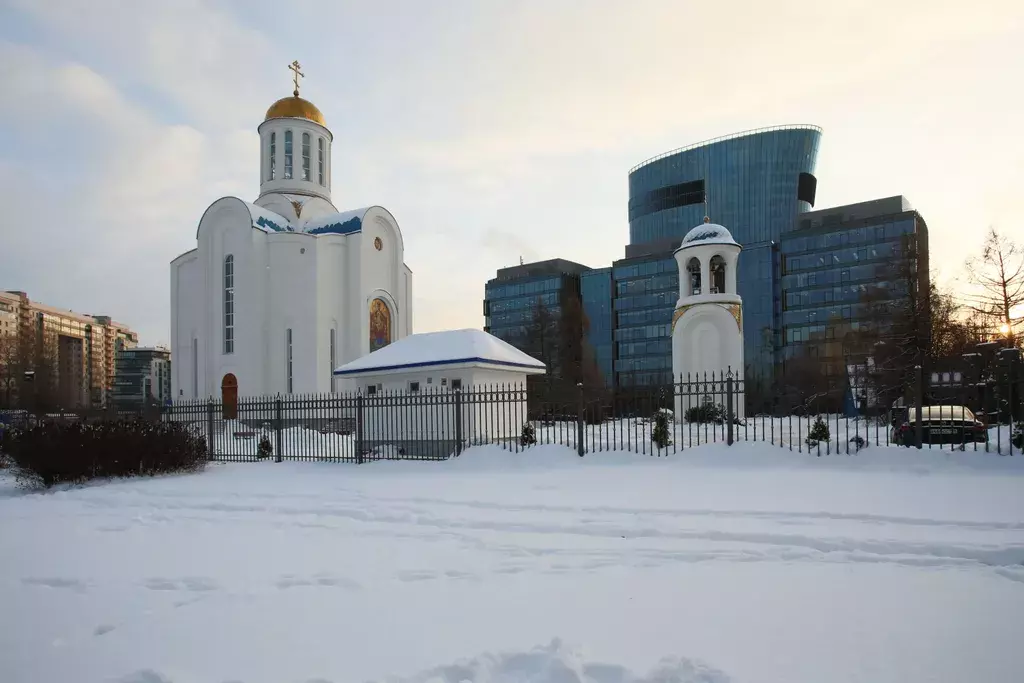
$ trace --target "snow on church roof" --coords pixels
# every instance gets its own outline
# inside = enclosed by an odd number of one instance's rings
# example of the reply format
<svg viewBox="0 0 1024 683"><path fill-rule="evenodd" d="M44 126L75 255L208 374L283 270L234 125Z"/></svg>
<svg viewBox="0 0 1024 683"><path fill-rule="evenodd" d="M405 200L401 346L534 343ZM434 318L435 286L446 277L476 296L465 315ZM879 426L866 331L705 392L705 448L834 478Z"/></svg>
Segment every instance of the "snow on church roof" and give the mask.
<svg viewBox="0 0 1024 683"><path fill-rule="evenodd" d="M265 232L303 232L314 235L327 234L349 234L361 231L361 222L370 207L366 207L342 212L338 212L309 221L296 228L285 218L276 213L254 204L247 202L243 202L249 210L254 227Z"/></svg>
<svg viewBox="0 0 1024 683"><path fill-rule="evenodd" d="M243 202L248 209L252 218L253 227L268 232L294 232L293 228L287 219L273 212L248 202Z"/></svg>
<svg viewBox="0 0 1024 683"><path fill-rule="evenodd" d="M332 214L309 221L302 227L302 231L313 235L326 234L348 234L361 231L361 223L370 206Z"/></svg>
<svg viewBox="0 0 1024 683"><path fill-rule="evenodd" d="M410 335L374 352L341 366L334 371L334 375L347 375L368 374L389 370L414 369L468 363L495 365L516 369L531 374L542 374L546 369L544 364L489 333L475 329L462 329Z"/></svg>
<svg viewBox="0 0 1024 683"><path fill-rule="evenodd" d="M683 238L680 248L699 245L700 244L723 244L739 246L727 228L721 225L708 222L705 222L691 229Z"/></svg>

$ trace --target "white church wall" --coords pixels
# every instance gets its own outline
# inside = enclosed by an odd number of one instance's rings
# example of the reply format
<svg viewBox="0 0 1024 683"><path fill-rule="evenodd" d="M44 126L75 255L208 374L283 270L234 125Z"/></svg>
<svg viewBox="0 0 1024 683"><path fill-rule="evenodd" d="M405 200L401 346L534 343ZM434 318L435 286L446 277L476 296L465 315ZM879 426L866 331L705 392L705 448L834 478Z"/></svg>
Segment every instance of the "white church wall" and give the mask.
<svg viewBox="0 0 1024 683"><path fill-rule="evenodd" d="M268 236L269 312L267 328L268 352L265 361L268 368L269 384L265 393L308 393L316 391L316 363L312 362L316 357L315 335L317 326L317 273L315 251L315 237L301 233L276 233ZM288 333L291 329L291 387L289 392Z"/></svg>
<svg viewBox="0 0 1024 683"><path fill-rule="evenodd" d="M382 292L387 294L381 297L389 303L392 316L391 342L406 337L408 303L405 299L405 293L401 276L404 264L404 244L399 230L390 213L380 207L371 207L363 217L361 236L358 243L362 264L360 275L362 291L366 293L365 306L368 314L370 300ZM369 318L367 314L364 339L369 351ZM382 249L376 249L376 242L379 238Z"/></svg>
<svg viewBox="0 0 1024 683"><path fill-rule="evenodd" d="M405 312L403 319L404 328L403 326L402 337L413 334L413 312L412 299L412 271L403 262L402 267L402 273L404 296L402 300L402 307Z"/></svg>
<svg viewBox="0 0 1024 683"><path fill-rule="evenodd" d="M356 358L347 354L342 337L344 331L339 321L350 320L350 306L346 294L351 288L351 274L346 267L350 237L341 235L325 235L317 238L316 258L317 262L317 315L319 321L316 340L317 351L316 362L317 392L330 392L334 368ZM335 351L334 366L331 365L330 346L330 329L335 329Z"/></svg>
<svg viewBox="0 0 1024 683"><path fill-rule="evenodd" d="M252 229L250 211L241 200L233 197L225 197L213 203L202 217L197 234L198 254L197 268L201 274L202 286L194 303L194 313L201 333L198 344L200 364L195 374L198 379L200 398L220 395L222 377L229 371L238 377L242 369L236 354L224 354L224 271L225 257L230 254L234 257L234 292L236 349L246 321L251 319L251 312L244 310L247 297L243 296L247 265L251 261Z"/></svg>
<svg viewBox="0 0 1024 683"><path fill-rule="evenodd" d="M341 293L346 322L339 334L343 357L347 359L358 358L369 353L369 310L361 283L362 272L361 255L362 233L354 233L346 236L346 250L343 263L346 284Z"/></svg>
<svg viewBox="0 0 1024 683"><path fill-rule="evenodd" d="M196 398L200 395L194 372L197 372L193 339L199 340L205 337L201 330L199 316L204 286L203 274L198 266L198 250L193 250L174 260L171 265L171 297L172 323L171 327L172 365L172 395L175 399Z"/></svg>

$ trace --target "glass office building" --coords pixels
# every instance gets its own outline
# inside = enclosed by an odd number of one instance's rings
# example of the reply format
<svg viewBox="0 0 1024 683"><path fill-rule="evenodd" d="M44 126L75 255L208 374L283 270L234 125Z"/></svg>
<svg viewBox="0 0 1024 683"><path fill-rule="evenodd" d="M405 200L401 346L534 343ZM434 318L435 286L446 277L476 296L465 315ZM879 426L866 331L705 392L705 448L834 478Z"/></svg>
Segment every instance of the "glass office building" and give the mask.
<svg viewBox="0 0 1024 683"><path fill-rule="evenodd" d="M562 259L553 259L546 261L515 266L498 270L496 277L486 283L483 303L485 320L484 330L519 348L525 347L529 327L539 303L556 319L562 315L563 296L580 297L580 275L590 270L587 266Z"/></svg>
<svg viewBox="0 0 1024 683"><path fill-rule="evenodd" d="M822 131L815 126L784 126L749 131L703 142L652 158L630 170L628 211L630 242L626 249L627 262L616 263L616 295L640 292L645 296L622 305L629 307L624 323L618 304L619 328L649 327L647 337L637 329L616 337L618 359L632 356L633 360L620 365L622 371L648 372L672 367L668 327L675 296L663 294L665 277L677 277L671 255L684 235L707 215L716 223L726 226L744 249L739 262L738 287L744 306L745 356L749 371L770 375L781 340L778 244L782 233L792 229L798 214L811 210L816 192L815 164ZM637 383L652 379L646 376L636 375ZM649 286L640 282L645 278L653 278ZM662 266L645 265L656 261Z"/></svg>
<svg viewBox="0 0 1024 683"><path fill-rule="evenodd" d="M583 305L583 309L589 324L587 335L587 340L593 352L599 370L606 385L611 385L614 380L614 328L615 316L613 306L613 289L612 268L601 268L584 272L580 277L580 289Z"/></svg>
<svg viewBox="0 0 1024 683"><path fill-rule="evenodd" d="M782 365L796 358L812 357L822 364L831 385L837 385L849 367L864 361L845 339L849 333L856 333L871 319L877 327L878 305L882 302L907 302L910 296L928 292L928 233L926 223L903 196L898 196L806 213L799 218L794 229L783 234L780 245L782 274Z"/></svg>
<svg viewBox="0 0 1024 683"><path fill-rule="evenodd" d="M156 347L152 348L120 348L116 353L117 362L113 394L113 401L120 410L138 410L151 403L162 405L171 399L170 372L171 360L170 349Z"/></svg>
<svg viewBox="0 0 1024 683"><path fill-rule="evenodd" d="M615 338L615 385L621 387L670 383L672 374L671 341L671 319L679 294L678 266L670 252L626 259L613 263L613 274L615 290L614 309L616 317Z"/></svg>

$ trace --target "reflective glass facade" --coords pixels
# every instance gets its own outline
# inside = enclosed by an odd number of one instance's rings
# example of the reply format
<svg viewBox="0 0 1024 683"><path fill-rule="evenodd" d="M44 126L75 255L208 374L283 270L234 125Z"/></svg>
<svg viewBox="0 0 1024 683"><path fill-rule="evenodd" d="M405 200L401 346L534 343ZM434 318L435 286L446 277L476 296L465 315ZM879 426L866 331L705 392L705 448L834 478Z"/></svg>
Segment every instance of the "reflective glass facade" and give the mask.
<svg viewBox="0 0 1024 683"><path fill-rule="evenodd" d="M124 410L138 410L151 401L162 404L171 399L170 376L170 351L166 349L146 348L120 349L116 354L117 364L113 394L113 399L118 408Z"/></svg>
<svg viewBox="0 0 1024 683"><path fill-rule="evenodd" d="M792 126L752 131L711 141L663 155L637 166L629 174L629 221L631 245L680 239L692 228L702 222L706 212L714 222L726 226L744 249L739 261L738 287L744 306L745 356L749 370L769 374L775 362L775 351L781 343L781 315L778 243L783 232L792 230L797 215L812 208L816 183L814 175L821 130L811 126ZM644 365L670 365L670 350L662 361L646 360ZM651 283L651 294L660 291L660 284ZM666 326L671 320L671 307L663 322ZM642 286L634 282L627 286L637 289Z"/></svg>
<svg viewBox="0 0 1024 683"><path fill-rule="evenodd" d="M569 296L580 302L581 275L591 270L587 266L563 259L552 260L520 265L499 270L496 277L486 283L484 301L485 330L521 349L526 347L526 337L538 303L544 306L552 317L556 319L564 315L563 306Z"/></svg>
<svg viewBox="0 0 1024 683"><path fill-rule="evenodd" d="M526 328L533 318L535 305L539 302L554 316L561 315L560 296L561 290L566 284L566 277L562 275L529 276L510 281L493 280L487 283L485 290L484 308L485 318L485 330L516 346L521 346L526 335Z"/></svg>
<svg viewBox="0 0 1024 683"><path fill-rule="evenodd" d="M679 293L677 264L670 253L623 260L613 264L614 298L613 305L616 321L614 333L615 351L614 369L616 386L622 387L668 383L671 377L671 340L670 323Z"/></svg>
<svg viewBox="0 0 1024 683"><path fill-rule="evenodd" d="M613 284L611 268L600 268L583 273L580 278L581 295L585 314L589 323L587 340L594 353L597 365L606 384L613 384L614 337Z"/></svg>
<svg viewBox="0 0 1024 683"><path fill-rule="evenodd" d="M821 131L814 127L788 127L754 131L690 147L641 164L629 173L629 224L631 245L667 239L681 239L687 231L701 222L705 214L705 206L697 188L702 188L708 202L707 213L714 222L724 225L745 248L778 239L782 232L792 228L797 212L810 210L812 203L797 199L802 174L814 174ZM667 201L662 198L664 191L680 187L686 191ZM813 191L807 198L813 200Z"/></svg>
<svg viewBox="0 0 1024 683"><path fill-rule="evenodd" d="M851 357L851 348L843 340L849 332L857 333L876 311L879 302L907 300L909 288L926 286L928 269L928 243L927 226L919 214L909 208L901 197L807 213L798 223L797 229L785 233L780 241L782 304L782 361L808 356L819 359L829 377L843 375L846 363L863 360Z"/></svg>

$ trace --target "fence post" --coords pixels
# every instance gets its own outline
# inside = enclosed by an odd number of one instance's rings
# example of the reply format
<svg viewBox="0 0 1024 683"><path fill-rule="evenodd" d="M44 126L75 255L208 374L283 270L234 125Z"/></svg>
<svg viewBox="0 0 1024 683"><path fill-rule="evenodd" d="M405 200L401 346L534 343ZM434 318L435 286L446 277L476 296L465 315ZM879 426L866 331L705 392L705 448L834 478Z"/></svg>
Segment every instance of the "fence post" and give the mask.
<svg viewBox="0 0 1024 683"><path fill-rule="evenodd" d="M987 408L986 383L984 377L981 377L977 385L980 398L978 403L980 407L981 419L985 426L986 436L984 447L985 453L989 452L989 439L988 437L990 424L989 423L989 413Z"/></svg>
<svg viewBox="0 0 1024 683"><path fill-rule="evenodd" d="M583 457L585 453L584 426L584 417L585 405L583 387L582 381L577 383L578 395L577 433L577 453L579 457Z"/></svg>
<svg viewBox="0 0 1024 683"><path fill-rule="evenodd" d="M1014 359L1012 354L1007 354L1007 400L1009 408L1008 415L1009 452L1012 457L1014 449L1014 442L1013 438L1014 432L1014 414L1016 406L1014 400L1014 372L1015 366Z"/></svg>
<svg viewBox="0 0 1024 683"><path fill-rule="evenodd" d="M734 444L734 408L733 404L734 400L734 379L732 371L730 366L726 378L726 413L727 431L726 438L728 447Z"/></svg>
<svg viewBox="0 0 1024 683"><path fill-rule="evenodd" d="M275 462L282 462L282 442L283 420L283 401L279 395L275 401Z"/></svg>
<svg viewBox="0 0 1024 683"><path fill-rule="evenodd" d="M214 406L212 398L210 398L207 403L207 425L208 447L208 458L213 461L215 453L214 446Z"/></svg>
<svg viewBox="0 0 1024 683"><path fill-rule="evenodd" d="M915 444L917 449L921 449L923 440L923 430L922 417L924 397L923 374L921 365L915 365Z"/></svg>
<svg viewBox="0 0 1024 683"><path fill-rule="evenodd" d="M356 460L357 464L363 464L364 460L364 396L360 392L356 398L356 437L355 441L356 453Z"/></svg>
<svg viewBox="0 0 1024 683"><path fill-rule="evenodd" d="M455 453L457 457L461 455L463 448L463 424L462 395L461 388L456 388L454 392L455 420L455 432L456 448Z"/></svg>

